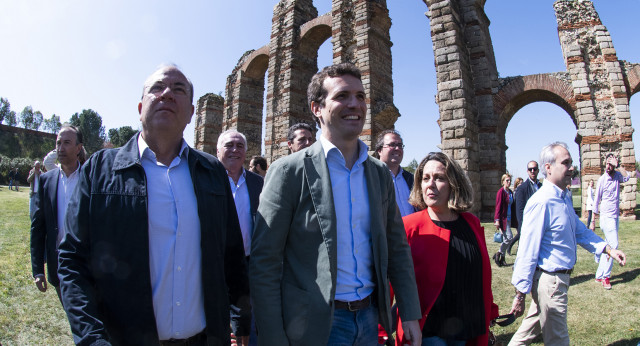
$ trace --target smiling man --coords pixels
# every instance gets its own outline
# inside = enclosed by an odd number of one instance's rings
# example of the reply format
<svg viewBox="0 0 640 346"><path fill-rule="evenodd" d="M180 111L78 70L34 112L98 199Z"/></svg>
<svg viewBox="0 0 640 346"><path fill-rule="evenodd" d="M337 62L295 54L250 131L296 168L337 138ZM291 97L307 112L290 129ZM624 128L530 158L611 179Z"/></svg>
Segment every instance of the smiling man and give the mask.
<svg viewBox="0 0 640 346"><path fill-rule="evenodd" d="M529 199L524 210L520 244L511 281L516 291L511 312L518 316L524 313L525 295L531 292L532 300L529 311L508 345L529 345L541 332L545 345L570 345L567 323L567 307L570 276L576 261L577 244L597 255L605 253L624 265L626 261L624 253L613 248L585 226L574 211L571 197L566 188L569 184L574 170L572 158L565 143L555 142L544 147L540 154L540 163L545 180L541 188Z"/></svg>
<svg viewBox="0 0 640 346"><path fill-rule="evenodd" d="M67 231L60 245L59 274L64 305L76 344L183 345L229 344L229 303L248 305L248 282L242 237L226 170L214 156L190 148L183 139L183 131L194 113L192 84L176 66L168 65L157 69L144 83L142 99L138 107L143 130L121 148L103 150L93 154L81 170L77 188L71 199L65 223Z"/></svg>
<svg viewBox="0 0 640 346"><path fill-rule="evenodd" d="M243 165L246 159L247 143L245 135L235 130L227 130L219 136L217 144L217 156L227 171L229 183L234 199L243 239L244 251L247 263L250 259L251 239L253 231L255 217L259 203L259 197L263 187L263 178L257 174L244 169ZM237 338L236 340L239 346L248 345L257 345L255 328L251 323L251 313L232 303L230 312L232 331Z"/></svg>
<svg viewBox="0 0 640 346"><path fill-rule="evenodd" d="M261 199L253 238L250 265L251 291L260 344L267 345L377 345L378 320L389 332L391 319L390 310L389 280L393 285L400 314L415 346L421 343L419 320L421 316L412 261L388 168L379 161L368 157L368 148L358 137L364 126L367 108L366 97L359 71L353 64L345 63L324 68L313 77L307 91L310 108L322 131L320 140L308 148L275 161L269 169Z"/></svg>

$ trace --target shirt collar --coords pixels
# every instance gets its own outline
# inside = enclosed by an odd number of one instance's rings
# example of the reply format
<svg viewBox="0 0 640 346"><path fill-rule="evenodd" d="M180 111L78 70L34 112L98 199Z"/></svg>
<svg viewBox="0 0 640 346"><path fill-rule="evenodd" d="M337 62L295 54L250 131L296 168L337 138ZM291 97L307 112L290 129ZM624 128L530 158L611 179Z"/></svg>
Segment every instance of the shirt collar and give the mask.
<svg viewBox="0 0 640 346"><path fill-rule="evenodd" d="M556 185L545 179L543 183L543 187L545 187L549 186L554 195L557 197L564 199L565 195L567 194L567 190L566 189L562 189Z"/></svg>
<svg viewBox="0 0 640 346"><path fill-rule="evenodd" d="M147 158L157 162L157 158L155 153L151 150L146 142L142 136L142 131L138 135L138 146L140 158L146 157ZM188 150L185 150L188 146L185 140L181 138L181 147L177 156L182 157L183 153L188 158Z"/></svg>
<svg viewBox="0 0 640 346"><path fill-rule="evenodd" d="M344 156L336 146L323 136L320 136L320 140L326 159L328 156L330 151L334 149L338 152L344 161ZM358 138L358 152L359 150L358 157L355 163L362 163L367 159L368 155L368 146L362 141Z"/></svg>
<svg viewBox="0 0 640 346"><path fill-rule="evenodd" d="M67 179L72 177L78 174L79 170L80 170L81 166L80 162L78 160L76 170L69 175L67 176L65 172L62 170L62 166L60 164L59 166L61 174L62 172L61 177L62 177Z"/></svg>

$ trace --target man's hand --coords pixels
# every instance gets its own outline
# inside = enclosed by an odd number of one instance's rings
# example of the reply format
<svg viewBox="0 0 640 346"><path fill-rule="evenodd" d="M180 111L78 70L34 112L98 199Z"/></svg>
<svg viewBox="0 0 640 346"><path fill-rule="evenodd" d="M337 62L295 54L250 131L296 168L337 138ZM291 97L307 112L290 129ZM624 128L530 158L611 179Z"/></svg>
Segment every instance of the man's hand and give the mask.
<svg viewBox="0 0 640 346"><path fill-rule="evenodd" d="M405 339L411 341L411 345L420 346L422 341L422 337L419 322L418 320L402 322L402 327L404 331L405 335Z"/></svg>
<svg viewBox="0 0 640 346"><path fill-rule="evenodd" d="M590 224L588 226L590 230L595 231L595 219L592 219Z"/></svg>
<svg viewBox="0 0 640 346"><path fill-rule="evenodd" d="M615 249L611 248L609 252L609 256L615 259L620 265L620 266L624 266L626 263L626 256L622 251Z"/></svg>
<svg viewBox="0 0 640 346"><path fill-rule="evenodd" d="M249 344L249 336L240 336L238 337L233 333L230 334L231 342L231 346L248 346Z"/></svg>
<svg viewBox="0 0 640 346"><path fill-rule="evenodd" d="M523 294L519 292L517 292L512 304L512 307L510 313L514 314L516 318L522 315L523 315L525 307L525 294Z"/></svg>
<svg viewBox="0 0 640 346"><path fill-rule="evenodd" d="M47 288L47 282L44 275L43 274L39 274L38 276L37 274L34 281L38 289L42 292L46 292Z"/></svg>

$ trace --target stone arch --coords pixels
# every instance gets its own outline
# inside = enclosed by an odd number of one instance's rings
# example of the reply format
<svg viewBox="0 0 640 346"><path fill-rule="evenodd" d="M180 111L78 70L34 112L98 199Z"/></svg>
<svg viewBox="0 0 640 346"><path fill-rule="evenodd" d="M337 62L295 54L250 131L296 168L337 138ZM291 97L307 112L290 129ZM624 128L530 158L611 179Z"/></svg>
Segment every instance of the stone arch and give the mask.
<svg viewBox="0 0 640 346"><path fill-rule="evenodd" d="M246 78L258 79L262 78L263 83L264 81L264 76L268 68L269 54L269 50L268 46L263 46L257 50L253 51L247 58L245 62L242 67L242 70Z"/></svg>
<svg viewBox="0 0 640 346"><path fill-rule="evenodd" d="M499 132L504 133L508 123L517 111L529 104L542 101L554 104L565 110L572 120L574 125L578 126L577 120L575 116L575 100L573 96L573 90L571 84L566 80L570 77L565 74L535 74L537 75L519 76L501 80L503 85L493 97L494 114L498 116L499 120L498 125Z"/></svg>
<svg viewBox="0 0 640 346"><path fill-rule="evenodd" d="M633 94L640 92L640 64L628 64L631 66L627 66L626 73L630 92L631 92L629 96L635 95Z"/></svg>

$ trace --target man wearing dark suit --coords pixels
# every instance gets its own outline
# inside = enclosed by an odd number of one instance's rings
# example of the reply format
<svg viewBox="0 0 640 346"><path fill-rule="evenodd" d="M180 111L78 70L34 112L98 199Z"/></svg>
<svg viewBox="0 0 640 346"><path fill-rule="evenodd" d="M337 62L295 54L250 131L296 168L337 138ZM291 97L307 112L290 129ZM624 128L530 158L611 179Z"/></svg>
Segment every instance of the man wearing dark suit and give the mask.
<svg viewBox="0 0 640 346"><path fill-rule="evenodd" d="M516 191L515 194L516 213L518 229L518 234L512 238L506 250L509 255L511 255L511 250L513 246L520 238L520 231L522 227L523 214L526 204L529 199L542 185L537 178L539 171L538 163L532 160L527 165L528 179L519 186Z"/></svg>
<svg viewBox="0 0 640 346"><path fill-rule="evenodd" d="M248 281L241 234L233 198L224 166L213 156L190 148L183 139L183 131L194 113L192 84L175 65L159 67L144 83L142 101L137 105L143 130L121 148L103 150L96 153L83 165L78 185L70 203L66 219L67 230L59 248L59 274L63 300L76 344L161 345L229 345L229 303L248 305Z"/></svg>
<svg viewBox="0 0 640 346"><path fill-rule="evenodd" d="M47 291L47 282L44 269L46 260L48 281L55 289L60 299L60 284L57 273L58 263L58 256L57 249L65 229L64 218L71 195L78 181L80 164L78 160L78 156L82 149L82 136L76 127L64 124L59 132L56 142L56 149L60 165L49 171L40 175L38 181L38 187L35 195L31 229L31 258L32 270L37 288L42 292Z"/></svg>
<svg viewBox="0 0 640 346"><path fill-rule="evenodd" d="M377 345L378 321L389 331L391 315L390 310L389 281L393 286L404 329L409 331L409 337L414 345L421 345L421 334L418 321L421 317L412 260L388 168L379 161L367 156L368 148L358 137L365 123L366 97L358 69L350 63L328 66L313 76L307 92L311 110L322 131L320 140L308 148L275 161L268 171L259 207L252 243L250 267L251 294L261 345L317 345L338 344Z"/></svg>
<svg viewBox="0 0 640 346"><path fill-rule="evenodd" d="M389 169L393 179L396 199L400 212L403 217L417 211L408 201L411 190L413 186L414 178L413 174L403 169L400 165L403 159L404 149L404 144L399 132L392 130L384 130L379 134L376 142L375 151L373 156L385 163Z"/></svg>
<svg viewBox="0 0 640 346"><path fill-rule="evenodd" d="M246 137L241 133L235 130L227 130L219 136L217 144L217 156L227 171L229 183L233 194L243 239L244 247L244 254L249 261L254 222L259 203L259 198L263 185L263 178L259 175L243 168L246 157L247 146ZM246 310L244 315L239 307L231 304L231 318L232 330L239 346L251 344L257 346L257 337L254 326L251 322L251 312Z"/></svg>

